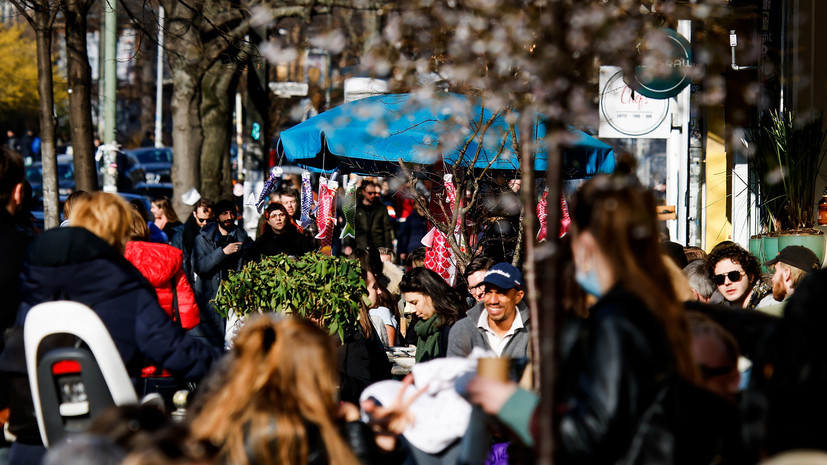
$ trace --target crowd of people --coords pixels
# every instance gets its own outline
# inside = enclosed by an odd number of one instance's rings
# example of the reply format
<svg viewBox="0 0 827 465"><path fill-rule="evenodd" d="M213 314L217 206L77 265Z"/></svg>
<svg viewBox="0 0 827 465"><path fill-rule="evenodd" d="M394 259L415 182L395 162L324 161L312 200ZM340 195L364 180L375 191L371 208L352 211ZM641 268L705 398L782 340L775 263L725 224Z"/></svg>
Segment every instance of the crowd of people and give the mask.
<svg viewBox="0 0 827 465"><path fill-rule="evenodd" d="M200 200L183 222L166 198L155 199L149 211L114 194L75 192L67 199L62 227L35 234L19 221L19 207L24 201L23 159L7 149L0 154L0 269L2 341L0 356L0 406L7 447L0 464L125 464L532 463L541 440L540 416L552 411L556 429L556 458L559 463L651 464L750 463L792 449L827 449L824 395L827 364L821 334L822 261L805 247L789 246L764 264L735 242L718 243L708 254L696 247L683 247L663 239L652 194L630 175L598 176L584 183L570 201L571 225L561 243L562 299L558 365L532 355L532 337L555 339L537 331L526 301L528 290L519 267L501 257L477 256L464 266L456 286L423 264L424 249L412 246L412 237L424 231L424 212L411 205L406 221L396 225L380 200L382 185L367 180L360 187L355 215L355 242L340 244L339 252L359 261L365 288L352 328L338 337L314 321L286 315L267 314L249 319L229 341L226 320L211 303L222 280L251 262L276 254L299 256L319 249L311 228L303 226L299 191L289 186L271 196L254 239L237 223L238 210L233 200ZM147 391L147 378L168 377L195 389L184 422L175 423L154 406L121 406L90 420L89 427L46 449L39 431L23 347L26 316L34 306L59 299L84 303L100 317L139 393ZM553 405L533 391L531 364L558 372ZM416 363L404 379L395 371L386 350L414 345ZM500 377L476 372L486 359L508 360L507 374ZM77 344L64 338L51 341L53 347Z"/></svg>

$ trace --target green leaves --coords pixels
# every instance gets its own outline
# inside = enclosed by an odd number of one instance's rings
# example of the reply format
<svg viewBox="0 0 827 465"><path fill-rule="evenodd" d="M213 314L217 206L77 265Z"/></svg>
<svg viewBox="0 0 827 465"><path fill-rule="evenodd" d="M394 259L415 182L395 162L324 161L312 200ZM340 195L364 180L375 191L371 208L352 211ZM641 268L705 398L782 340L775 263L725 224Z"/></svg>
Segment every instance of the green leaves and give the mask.
<svg viewBox="0 0 827 465"><path fill-rule="evenodd" d="M357 327L361 300L367 293L365 284L361 277L361 268L357 260L328 256L314 252L294 259L282 254L263 258L260 262L250 263L238 272L230 272L229 278L221 283L213 303L220 314L226 317L231 308L240 316L264 312L290 313L317 320L322 327L328 328L331 334L336 333L342 338L345 331Z"/></svg>
<svg viewBox="0 0 827 465"><path fill-rule="evenodd" d="M821 192L816 189L821 165L824 157L827 132L823 128L823 114L798 116L789 111L778 112L770 112L769 117L762 127L750 134L752 140L756 145L755 153L750 160L751 167L756 173L758 178L760 203L766 211L766 218L763 222L768 229L789 230L799 230L813 227L815 220L815 205L817 194Z"/></svg>

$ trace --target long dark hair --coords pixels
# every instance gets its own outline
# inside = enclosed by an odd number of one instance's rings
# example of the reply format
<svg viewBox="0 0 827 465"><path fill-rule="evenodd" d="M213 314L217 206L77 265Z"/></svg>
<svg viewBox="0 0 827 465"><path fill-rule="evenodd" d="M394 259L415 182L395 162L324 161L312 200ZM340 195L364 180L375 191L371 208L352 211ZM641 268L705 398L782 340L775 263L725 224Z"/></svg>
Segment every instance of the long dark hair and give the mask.
<svg viewBox="0 0 827 465"><path fill-rule="evenodd" d="M458 293L451 287L436 273L426 268L414 268L402 277L399 287L401 292L405 293L414 292L429 296L435 309L438 320L437 324L439 328L454 324L460 317L465 307L462 299Z"/></svg>
<svg viewBox="0 0 827 465"><path fill-rule="evenodd" d="M667 282L669 274L660 251L657 240L656 204L652 193L631 176L596 176L582 186L576 194L572 203L572 231L575 236L583 231L589 231L607 260L619 287L638 297L661 324L671 346L677 371L686 378L693 381L698 379L697 370L688 348L691 340L683 307L679 302L673 286Z"/></svg>

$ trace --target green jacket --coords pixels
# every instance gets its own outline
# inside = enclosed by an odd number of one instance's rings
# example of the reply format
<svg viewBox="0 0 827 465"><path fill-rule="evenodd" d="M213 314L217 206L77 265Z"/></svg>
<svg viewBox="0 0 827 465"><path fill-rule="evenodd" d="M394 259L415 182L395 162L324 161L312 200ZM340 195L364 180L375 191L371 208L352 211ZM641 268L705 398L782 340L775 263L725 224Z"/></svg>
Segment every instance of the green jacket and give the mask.
<svg viewBox="0 0 827 465"><path fill-rule="evenodd" d="M393 248L393 243L394 235L392 222L385 206L377 200L372 206L365 206L359 198L357 202L355 224L356 237L355 239L357 248L363 249L384 247Z"/></svg>

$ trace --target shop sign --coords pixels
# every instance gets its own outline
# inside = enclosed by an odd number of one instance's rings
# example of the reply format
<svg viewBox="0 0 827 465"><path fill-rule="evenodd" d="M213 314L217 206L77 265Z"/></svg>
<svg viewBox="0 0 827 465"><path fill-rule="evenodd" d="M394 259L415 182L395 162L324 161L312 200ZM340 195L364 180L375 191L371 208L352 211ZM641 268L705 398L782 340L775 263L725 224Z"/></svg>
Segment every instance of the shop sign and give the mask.
<svg viewBox="0 0 827 465"><path fill-rule="evenodd" d="M621 69L617 67L601 66L599 79L600 93L599 107L600 115L599 138L665 138L669 137L671 126L669 119L671 99L653 99L631 89L624 81Z"/></svg>
<svg viewBox="0 0 827 465"><path fill-rule="evenodd" d="M654 64L637 66L635 72L634 78L627 81L634 90L647 97L658 99L664 99L676 96L689 84L691 79L692 59L691 45L687 39L677 32L671 29L665 28L650 32L639 47L641 53L650 58L657 57Z"/></svg>

